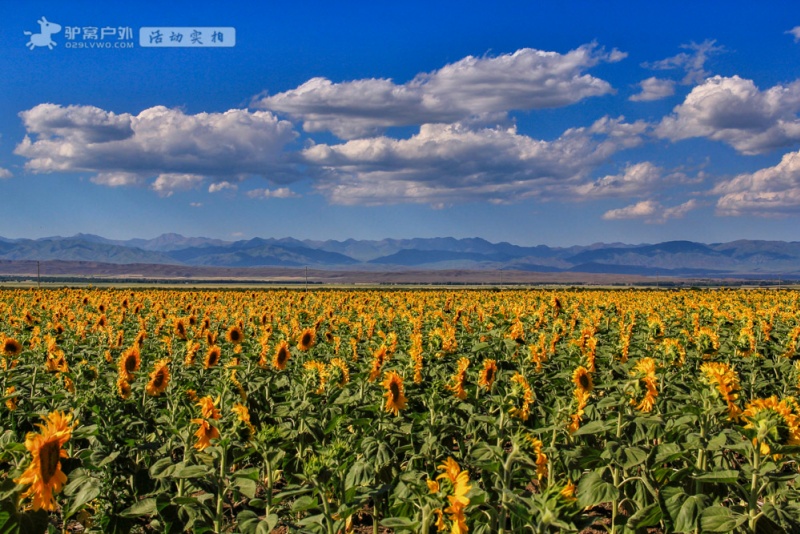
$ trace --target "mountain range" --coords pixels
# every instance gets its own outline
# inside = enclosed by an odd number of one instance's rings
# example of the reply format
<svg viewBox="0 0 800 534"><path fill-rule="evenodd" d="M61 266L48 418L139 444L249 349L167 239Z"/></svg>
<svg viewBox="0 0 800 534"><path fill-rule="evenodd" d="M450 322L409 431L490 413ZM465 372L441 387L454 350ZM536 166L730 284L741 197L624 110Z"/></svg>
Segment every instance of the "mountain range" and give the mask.
<svg viewBox="0 0 800 534"><path fill-rule="evenodd" d="M114 240L91 234L33 239L12 239L0 237L0 261L46 261L51 260L97 262L116 264L147 264L222 267L305 267L327 270L390 271L407 270L508 270L550 273L595 273L682 277L777 276L800 279L800 242L749 240L707 244L688 241L671 241L654 244L599 243L587 246L555 247L543 246L519 246L505 242L495 243L479 238L433 238L327 241L264 238L230 241L200 237L186 237L171 232L152 239Z"/></svg>

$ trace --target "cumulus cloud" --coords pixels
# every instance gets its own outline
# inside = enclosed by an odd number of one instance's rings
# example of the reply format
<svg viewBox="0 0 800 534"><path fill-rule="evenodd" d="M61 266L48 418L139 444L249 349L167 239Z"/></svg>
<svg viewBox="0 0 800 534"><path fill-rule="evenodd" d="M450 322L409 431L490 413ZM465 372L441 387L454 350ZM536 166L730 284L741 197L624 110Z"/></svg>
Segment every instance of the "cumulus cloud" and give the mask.
<svg viewBox="0 0 800 534"><path fill-rule="evenodd" d="M723 52L725 48L721 46L717 46L715 40L706 40L701 43L692 42L680 46L690 52L684 52L668 58L659 61L643 63L643 66L652 70L666 70L681 69L686 73L680 83L685 85L689 85L702 82L709 74L705 69L705 64L708 60L710 56Z"/></svg>
<svg viewBox="0 0 800 534"><path fill-rule="evenodd" d="M790 30L789 29L786 33L793 35L795 43L796 42L800 42L800 26L796 26Z"/></svg>
<svg viewBox="0 0 800 534"><path fill-rule="evenodd" d="M209 185L208 192L213 193L219 192L225 190L230 190L234 191L238 189L238 185L234 183L227 181L221 181L219 182L215 182Z"/></svg>
<svg viewBox="0 0 800 534"><path fill-rule="evenodd" d="M608 175L592 182L575 186L574 191L582 198L623 197L633 197L645 194L650 194L657 187L663 183L663 170L648 161L626 166L623 173L615 175Z"/></svg>
<svg viewBox="0 0 800 534"><path fill-rule="evenodd" d="M262 189L255 189L247 192L247 197L256 199L279 198L298 198L300 195L285 187L283 188L278 188L273 190L261 188Z"/></svg>
<svg viewBox="0 0 800 534"><path fill-rule="evenodd" d="M584 72L601 62L616 62L628 55L614 49L608 54L591 43L564 54L531 49L520 49L513 53L492 57L467 57L433 72L419 74L406 84L397 84L389 79L365 79L336 83L321 77L311 79L295 89L262 98L254 102L255 106L283 113L302 121L304 130L309 132L330 131L342 139L351 139L378 134L382 129L392 126L462 122L470 117L487 122L501 122L509 110L526 110L566 106L587 98L613 93L613 87L607 82Z"/></svg>
<svg viewBox="0 0 800 534"><path fill-rule="evenodd" d="M124 172L115 172L101 172L90 178L90 182L100 185L111 187L118 187L140 185L144 183L146 178L142 175L138 173Z"/></svg>
<svg viewBox="0 0 800 534"><path fill-rule="evenodd" d="M690 211L699 207L699 204L694 198L682 204L667 208L663 206L658 202L654 200L645 200L622 208L609 210L601 217L606 220L643 219L648 224L659 223L663 223L670 219L681 218Z"/></svg>
<svg viewBox="0 0 800 534"><path fill-rule="evenodd" d="M436 205L477 200L501 203L533 196L545 198L565 193L565 186L584 180L594 168L619 151L639 145L647 125L643 122L625 123L622 117L615 119L604 117L589 127L571 128L554 141L537 140L520 134L513 128L471 128L461 124L424 124L417 134L408 139L393 139L384 136L350 141L337 145L320 144L304 149L303 155L308 163L322 170L315 187L334 204L361 204L374 205L411 202Z"/></svg>
<svg viewBox="0 0 800 534"><path fill-rule="evenodd" d="M672 114L664 118L655 130L656 135L673 141L695 137L703 137L727 143L743 154L759 154L775 148L792 144L800 140L800 123L797 114L800 109L800 80L787 85L777 85L764 91L759 90L752 81L735 76L729 77L715 76L693 88L682 104L675 107Z"/></svg>
<svg viewBox="0 0 800 534"><path fill-rule="evenodd" d="M199 202L192 202L191 201L190 206L195 208L199 208L203 206L203 203Z"/></svg>
<svg viewBox="0 0 800 534"><path fill-rule="evenodd" d="M654 77L650 77L640 82L639 85L641 89L640 93L631 96L629 100L638 102L659 100L673 95L675 91L675 82L671 80L661 79Z"/></svg>
<svg viewBox="0 0 800 534"><path fill-rule="evenodd" d="M10 178L13 176L11 172L7 169L0 167L0 179L5 179Z"/></svg>
<svg viewBox="0 0 800 534"><path fill-rule="evenodd" d="M721 215L752 215L770 217L800 213L800 152L791 152L784 155L778 164L752 173L743 173L731 179L719 183L711 192L720 195L717 204L717 213Z"/></svg>
<svg viewBox="0 0 800 534"><path fill-rule="evenodd" d="M184 173L163 173L158 176L151 186L151 189L157 192L160 196L167 197L171 196L175 191L183 191L192 189L201 184L204 180L204 176L200 175Z"/></svg>
<svg viewBox="0 0 800 534"><path fill-rule="evenodd" d="M136 115L126 113L118 114L91 106L63 106L52 104L41 104L20 113L27 134L14 153L28 159L24 168L35 173L66 172L94 172L93 183L112 186L140 185L157 176L151 187L162 195L201 182L199 176L220 180L256 174L269 178L286 171L286 155L283 148L298 136L290 122L278 119L270 112L233 109L223 113L209 113L187 114L180 110L158 106L146 109Z"/></svg>

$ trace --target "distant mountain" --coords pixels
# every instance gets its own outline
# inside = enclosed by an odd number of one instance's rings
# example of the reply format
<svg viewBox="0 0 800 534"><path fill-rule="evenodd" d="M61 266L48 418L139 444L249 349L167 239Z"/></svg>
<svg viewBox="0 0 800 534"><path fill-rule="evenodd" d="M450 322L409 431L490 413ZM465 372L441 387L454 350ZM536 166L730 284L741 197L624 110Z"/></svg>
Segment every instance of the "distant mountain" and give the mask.
<svg viewBox="0 0 800 534"><path fill-rule="evenodd" d="M88 240L74 236L73 238L51 238L36 240L16 240L12 243L0 243L0 258L8 260L54 260L77 261L90 261L125 264L134 263L168 264L175 262L171 258L160 253L125 246L102 243L95 240Z"/></svg>
<svg viewBox="0 0 800 534"><path fill-rule="evenodd" d="M444 271L448 269L553 273L599 273L652 276L698 277L747 277L797 275L800 271L800 242L741 240L725 243L706 244L689 241L670 241L653 244L596 243L588 246L553 247L543 246L520 246L505 242L495 243L479 238L456 239L451 237L402 239L326 241L302 240L291 238L258 238L235 241L186 236L170 233L150 239L113 240L92 234L34 239L11 239L0 237L0 260L51 260L97 262L116 264L146 264L238 268L267 267L309 267L317 269L384 272L414 269Z"/></svg>
<svg viewBox="0 0 800 534"><path fill-rule="evenodd" d="M357 260L341 254L306 247L301 242L289 241L287 245L276 245L274 240L254 239L215 246L191 247L171 251L168 255L178 262L190 265L223 266L234 266L238 267L253 266L279 266L294 267L307 265L320 266L339 266L356 264Z"/></svg>

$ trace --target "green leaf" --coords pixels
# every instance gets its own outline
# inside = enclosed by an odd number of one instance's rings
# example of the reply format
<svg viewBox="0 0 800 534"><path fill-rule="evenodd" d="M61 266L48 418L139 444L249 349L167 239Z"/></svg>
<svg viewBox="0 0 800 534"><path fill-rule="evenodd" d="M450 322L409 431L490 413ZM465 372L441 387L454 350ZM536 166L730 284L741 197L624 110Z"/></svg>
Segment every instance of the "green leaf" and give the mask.
<svg viewBox="0 0 800 534"><path fill-rule="evenodd" d="M647 453L641 449L637 447L629 447L624 449L623 450L623 461L622 466L627 469L641 464L645 462L647 458Z"/></svg>
<svg viewBox="0 0 800 534"><path fill-rule="evenodd" d="M101 484L98 479L88 476L84 476L70 482L64 489L65 495L71 498L70 505L65 514L64 519L70 517L84 505L98 497L101 492Z"/></svg>
<svg viewBox="0 0 800 534"><path fill-rule="evenodd" d="M606 431L609 427L607 423L603 421L593 421L581 427L571 435L573 436L590 435L601 433Z"/></svg>
<svg viewBox="0 0 800 534"><path fill-rule="evenodd" d="M408 530L416 532L420 526L419 522L403 517L390 517L384 519L380 522L381 526L398 530Z"/></svg>
<svg viewBox="0 0 800 534"><path fill-rule="evenodd" d="M372 466L365 462L359 460L354 463L349 470L345 478L345 490L348 490L354 487L361 486L365 486L369 485L372 479Z"/></svg>
<svg viewBox="0 0 800 534"><path fill-rule="evenodd" d="M677 443L668 442L668 443L659 444L656 448L654 458L654 463L660 464L661 463L667 463L676 459L683 455L683 451Z"/></svg>
<svg viewBox="0 0 800 534"><path fill-rule="evenodd" d="M658 525L662 517L662 512L657 502L640 509L628 518L626 525L626 528L634 530L641 528Z"/></svg>
<svg viewBox="0 0 800 534"><path fill-rule="evenodd" d="M234 486L238 488L241 493L250 499L254 499L257 489L257 483L250 478L242 477L234 477Z"/></svg>
<svg viewBox="0 0 800 534"><path fill-rule="evenodd" d="M577 491L578 499L578 503L580 507L586 507L615 500L618 496L618 489L611 483L602 479L601 472L594 471L580 478Z"/></svg>
<svg viewBox="0 0 800 534"><path fill-rule="evenodd" d="M157 511L156 506L156 498L147 498L142 500L141 500L121 512L120 515L123 517L133 518L137 517L154 515Z"/></svg>
<svg viewBox="0 0 800 534"><path fill-rule="evenodd" d="M174 471L176 467L174 463L171 458L167 457L168 458L163 458L157 461L150 467L149 472L151 477L157 479L164 478L171 475Z"/></svg>
<svg viewBox="0 0 800 534"><path fill-rule="evenodd" d="M736 470L720 470L707 473L693 477L696 480L704 482L721 483L735 483L737 480L740 472Z"/></svg>
<svg viewBox="0 0 800 534"><path fill-rule="evenodd" d="M721 506L712 506L703 510L701 517L701 530L705 532L731 532L746 521L749 516L736 513L729 509Z"/></svg>
<svg viewBox="0 0 800 534"><path fill-rule="evenodd" d="M696 530L697 526L697 521L701 514L705 508L707 499L706 495L694 495L688 497L683 501L675 519L674 527L676 532L688 532Z"/></svg>
<svg viewBox="0 0 800 534"><path fill-rule="evenodd" d="M308 510L314 508L318 506L318 502L316 498L311 496L306 495L301 497L294 501L291 508L292 512L298 512Z"/></svg>
<svg viewBox="0 0 800 534"><path fill-rule="evenodd" d="M210 475L212 471L209 467L200 465L194 465L188 466L179 464L172 474L172 477L181 479L192 478L204 478Z"/></svg>

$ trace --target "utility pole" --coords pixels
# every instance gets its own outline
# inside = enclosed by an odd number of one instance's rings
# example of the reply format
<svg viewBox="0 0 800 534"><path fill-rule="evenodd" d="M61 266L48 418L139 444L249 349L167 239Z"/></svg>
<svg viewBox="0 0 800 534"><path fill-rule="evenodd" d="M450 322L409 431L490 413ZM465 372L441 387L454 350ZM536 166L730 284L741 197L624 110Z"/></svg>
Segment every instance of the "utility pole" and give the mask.
<svg viewBox="0 0 800 534"><path fill-rule="evenodd" d="M37 265L37 289L40 289L40 261L38 260L36 261Z"/></svg>

